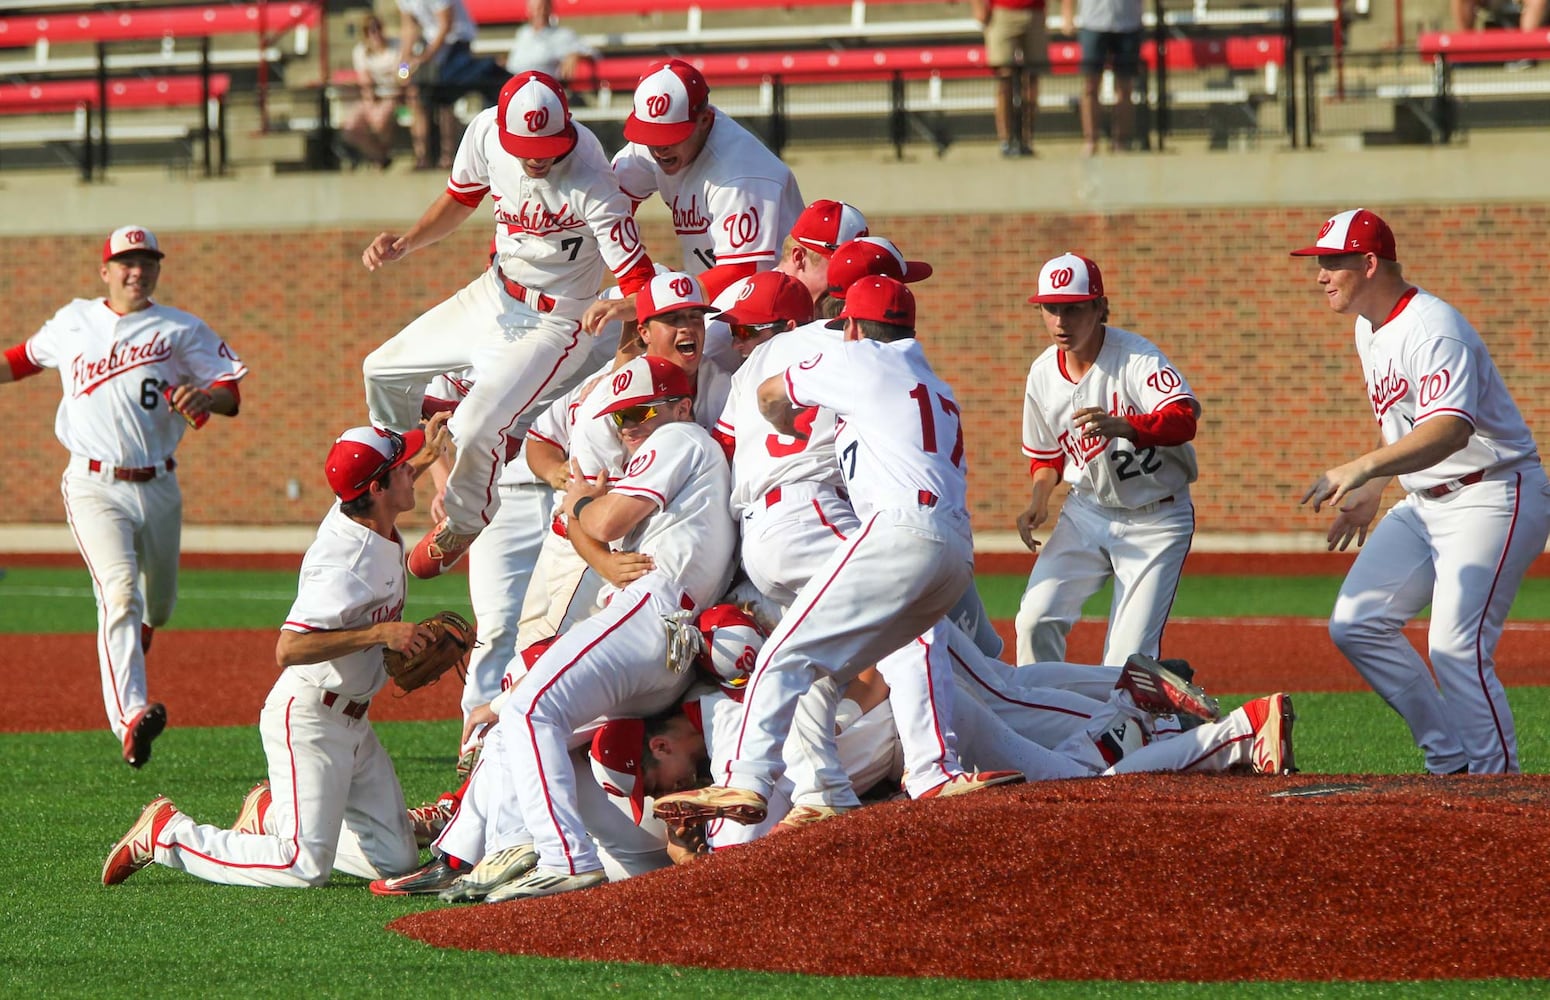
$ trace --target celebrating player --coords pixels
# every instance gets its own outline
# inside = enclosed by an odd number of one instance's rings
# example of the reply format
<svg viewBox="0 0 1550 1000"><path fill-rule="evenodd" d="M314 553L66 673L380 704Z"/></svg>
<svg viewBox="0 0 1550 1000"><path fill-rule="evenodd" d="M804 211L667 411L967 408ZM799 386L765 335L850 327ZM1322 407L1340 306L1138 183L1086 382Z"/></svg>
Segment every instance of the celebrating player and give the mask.
<svg viewBox="0 0 1550 1000"><path fill-rule="evenodd" d="M115 230L104 243L100 276L108 290L104 298L72 300L26 341L6 350L0 383L20 380L52 367L59 370L64 392L56 417L55 434L71 455L60 486L72 535L90 573L97 610L97 645L104 703L111 728L121 742L123 759L133 768L143 767L167 721L166 707L148 698L144 661L154 629L168 622L176 601L182 503L173 454L189 427L200 427L212 413L235 417L240 399L238 384L248 370L224 341L197 316L152 302L164 255L153 232L132 224Z"/></svg>
<svg viewBox="0 0 1550 1000"><path fill-rule="evenodd" d="M107 856L101 879L106 886L120 883L153 861L219 884L298 887L323 885L333 869L368 879L409 871L418 861L415 836L393 765L366 716L371 699L388 680L383 655L385 647L413 655L433 637L426 627L400 620L405 598L404 556L395 521L415 506L414 479L445 443L444 416L429 422L431 438L418 428L403 435L372 426L346 431L330 449L324 473L339 502L330 508L303 560L297 597L281 630L274 655L281 672L262 709L259 726L268 764L268 782L250 792L233 830L197 823L159 795Z"/></svg>
<svg viewBox="0 0 1550 1000"><path fill-rule="evenodd" d="M1162 634L1194 532L1194 509L1187 487L1199 475L1192 441L1201 409L1184 377L1160 350L1139 335L1108 325L1108 300L1097 264L1071 252L1044 263L1036 293L1028 301L1038 304L1053 344L1030 365L1023 408L1023 454L1029 458L1033 485L1029 506L1016 517L1022 542L1039 553L1016 617L1017 663L1065 659L1066 637L1087 599L1112 578L1115 590L1102 662L1121 663L1133 652L1159 656ZM1041 548L1031 533L1047 520L1051 494L1062 479L1072 485L1050 538Z"/></svg>
<svg viewBox="0 0 1550 1000"><path fill-rule="evenodd" d="M1494 667L1494 651L1521 579L1550 536L1550 487L1534 439L1480 336L1455 308L1404 280L1390 226L1369 210L1341 212L1324 223L1314 244L1291 253L1318 259L1317 282L1334 312L1355 317L1355 341L1383 446L1321 473L1301 501L1337 511L1328 533L1329 548L1345 550L1354 537L1361 549L1342 586L1330 620L1331 638L1373 689L1406 720L1432 774L1518 772L1513 715ZM1400 631L1405 623L1430 604L1429 668ZM1387 484L1396 476L1406 494L1369 533Z"/></svg>
<svg viewBox="0 0 1550 1000"><path fill-rule="evenodd" d="M624 197L593 133L571 120L564 94L553 78L533 71L511 78L497 107L480 112L466 131L446 190L405 235L381 233L362 254L371 271L448 236L469 217L488 193L494 200L497 263L472 283L412 323L364 360L367 399L373 423L399 430L415 425L427 384L436 375L474 365L476 383L449 424L457 450L443 499L446 516L410 551L410 571L421 578L441 574L464 554L498 507L501 497L495 487L510 439L520 440L534 415L586 375L590 344L581 344L580 320L596 296L607 264L627 294L642 286L654 273Z"/></svg>

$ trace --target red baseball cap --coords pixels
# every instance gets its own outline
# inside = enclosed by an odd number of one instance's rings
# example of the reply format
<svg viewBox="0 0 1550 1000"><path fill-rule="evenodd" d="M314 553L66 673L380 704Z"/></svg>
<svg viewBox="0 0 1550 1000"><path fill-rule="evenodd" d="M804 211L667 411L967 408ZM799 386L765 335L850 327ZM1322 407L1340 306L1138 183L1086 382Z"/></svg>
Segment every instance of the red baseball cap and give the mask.
<svg viewBox="0 0 1550 1000"><path fill-rule="evenodd" d="M423 447L425 438L423 430L415 429L400 435L392 431L372 426L351 428L340 436L331 447L325 463L325 472L328 484L341 501L355 500L368 492L370 484L385 473L400 466Z"/></svg>
<svg viewBox="0 0 1550 1000"><path fill-rule="evenodd" d="M165 257L153 232L140 226L130 225L115 230L104 242L102 257L104 263L116 257L132 253L145 253L160 259Z"/></svg>
<svg viewBox="0 0 1550 1000"><path fill-rule="evenodd" d="M805 208L792 227L790 237L805 247L826 257L832 255L840 245L869 234L867 220L859 210L844 202L824 199L816 201Z"/></svg>
<svg viewBox="0 0 1550 1000"><path fill-rule="evenodd" d="M871 320L913 329L916 321L916 309L914 295L904 283L892 277L872 275L857 280L847 290L844 307L838 318L828 322L826 326L831 329L844 329L844 319Z"/></svg>
<svg viewBox="0 0 1550 1000"><path fill-rule="evenodd" d="M570 117L567 100L561 87L551 76L537 71L526 71L510 78L500 92L497 115L498 136L502 147L514 157L538 159L564 156L576 145L577 134Z"/></svg>
<svg viewBox="0 0 1550 1000"><path fill-rule="evenodd" d="M758 325L792 320L800 325L812 321L814 313L814 304L810 293L803 284L785 273L777 271L762 271L748 278L732 307L719 313L718 320L729 324L746 325Z"/></svg>
<svg viewBox="0 0 1550 1000"><path fill-rule="evenodd" d="M697 309L708 315L720 312L707 303L703 288L696 278L686 273L669 271L655 275L649 283L638 292L636 300L637 322L645 324L651 318L674 312Z"/></svg>
<svg viewBox="0 0 1550 1000"><path fill-rule="evenodd" d="M1314 245L1291 251L1292 256L1327 256L1351 253L1373 253L1381 259L1393 261L1398 260L1395 237L1389 226L1377 214L1365 209L1357 209L1336 214L1323 224Z"/></svg>
<svg viewBox="0 0 1550 1000"><path fill-rule="evenodd" d="M629 362L610 376L608 400L598 412L599 417L630 407L678 397L690 397L694 395L694 387L685 371L669 359L643 355Z"/></svg>
<svg viewBox="0 0 1550 1000"><path fill-rule="evenodd" d="M931 276L934 270L928 262L907 260L897 246L886 238L866 236L849 241L836 249L830 260L827 275L828 286L827 293L834 298L845 298L848 287L864 276L884 276L908 283L918 282Z"/></svg>
<svg viewBox="0 0 1550 1000"><path fill-rule="evenodd" d="M1071 252L1067 252L1046 262L1040 270L1037 293L1027 300L1031 303L1074 303L1092 301L1105 295L1102 276L1097 264L1091 260Z"/></svg>
<svg viewBox="0 0 1550 1000"><path fill-rule="evenodd" d="M590 762L594 776L604 791L614 797L628 799L634 820L638 825L643 817L644 805L643 759L645 739L645 723L639 719L615 719L605 723L594 732L590 753Z"/></svg>
<svg viewBox="0 0 1550 1000"><path fill-rule="evenodd" d="M640 79L634 94L633 110L626 120L623 133L628 141L648 146L668 146L684 141L694 132L696 115L708 104L709 88L699 70L683 60L673 59L653 65Z"/></svg>

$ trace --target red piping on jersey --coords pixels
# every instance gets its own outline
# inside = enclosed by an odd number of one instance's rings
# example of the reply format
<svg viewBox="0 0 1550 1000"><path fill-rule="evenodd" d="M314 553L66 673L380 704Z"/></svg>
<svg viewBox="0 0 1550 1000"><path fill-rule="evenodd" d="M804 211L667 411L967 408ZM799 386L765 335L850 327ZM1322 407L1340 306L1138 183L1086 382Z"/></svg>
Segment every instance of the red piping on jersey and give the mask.
<svg viewBox="0 0 1550 1000"><path fill-rule="evenodd" d="M18 381L24 378L37 374L43 370L41 366L35 363L28 355L25 342L9 348L5 350L5 358L9 365L13 381Z"/></svg>
<svg viewBox="0 0 1550 1000"><path fill-rule="evenodd" d="M521 721L529 736L540 786L543 790L546 812L559 837L566 859L569 874L576 874L574 857L556 816L532 719L539 702L566 672L582 661L593 649L643 608L653 595L647 593L642 596L638 603L581 650L566 663L555 671L553 675L533 696L521 715Z"/></svg>
<svg viewBox="0 0 1550 1000"><path fill-rule="evenodd" d="M1511 747L1506 735L1494 701L1491 697L1486 677L1487 661L1492 659L1484 649L1483 636L1486 617L1483 613L1476 627L1475 642L1476 670L1482 693L1491 709L1493 724L1502 747L1504 763L1509 760ZM1522 493L1522 473L1517 473L1513 479L1513 511L1506 539L1483 607L1489 608L1498 587L1519 517Z"/></svg>
<svg viewBox="0 0 1550 1000"><path fill-rule="evenodd" d="M610 488L610 492L619 492L642 499L646 499L656 505L659 510L665 509L667 501L663 495L653 490L639 486L626 486L616 483Z"/></svg>
<svg viewBox="0 0 1550 1000"><path fill-rule="evenodd" d="M643 254L638 261L626 270L617 274L617 280L621 293L626 296L636 293L647 285L654 276L654 265L649 256Z"/></svg>
<svg viewBox="0 0 1550 1000"><path fill-rule="evenodd" d="M1052 469L1056 474L1058 480L1063 477L1065 461L1064 455L1052 459L1034 458L1030 461L1029 472L1031 477L1042 468Z"/></svg>
<svg viewBox="0 0 1550 1000"><path fill-rule="evenodd" d="M1137 448L1178 446L1187 443L1196 436L1198 420L1193 407L1188 402L1176 401L1150 413L1133 415L1126 418L1138 434L1133 442Z"/></svg>
<svg viewBox="0 0 1550 1000"><path fill-rule="evenodd" d="M1383 321L1372 328L1374 332L1391 322L1400 314L1417 294L1419 289L1413 286L1408 288L1400 297L1391 311Z"/></svg>
<svg viewBox="0 0 1550 1000"><path fill-rule="evenodd" d="M933 645L923 637L917 637L916 643L923 647L926 662L924 663L927 690L929 695L928 704L933 732L938 742L938 751L937 760L939 764L947 758L948 753L939 716L937 686L932 679L930 659ZM950 675L947 683L951 683ZM953 776L949 775L948 780Z"/></svg>
<svg viewBox="0 0 1550 1000"><path fill-rule="evenodd" d="M449 185L446 190L447 195L455 201L469 208L477 208L489 191L488 186L471 189L465 192L455 190Z"/></svg>
<svg viewBox="0 0 1550 1000"><path fill-rule="evenodd" d="M564 445L530 428L527 433L527 438L558 449L562 452L566 450Z"/></svg>

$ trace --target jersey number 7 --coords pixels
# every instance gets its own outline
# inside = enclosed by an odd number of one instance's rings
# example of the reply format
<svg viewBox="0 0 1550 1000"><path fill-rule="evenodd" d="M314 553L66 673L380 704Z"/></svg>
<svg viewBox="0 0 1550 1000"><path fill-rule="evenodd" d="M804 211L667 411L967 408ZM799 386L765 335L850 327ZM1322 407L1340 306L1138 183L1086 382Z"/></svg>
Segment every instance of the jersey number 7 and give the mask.
<svg viewBox="0 0 1550 1000"><path fill-rule="evenodd" d="M940 407L945 417L950 417L954 439L949 461L955 466L961 465L964 453L964 445L959 406L949 397L937 393L934 401L930 390L923 384L918 383L909 393L910 397L916 400L920 412L923 450L929 454L938 452L938 442L933 401Z"/></svg>

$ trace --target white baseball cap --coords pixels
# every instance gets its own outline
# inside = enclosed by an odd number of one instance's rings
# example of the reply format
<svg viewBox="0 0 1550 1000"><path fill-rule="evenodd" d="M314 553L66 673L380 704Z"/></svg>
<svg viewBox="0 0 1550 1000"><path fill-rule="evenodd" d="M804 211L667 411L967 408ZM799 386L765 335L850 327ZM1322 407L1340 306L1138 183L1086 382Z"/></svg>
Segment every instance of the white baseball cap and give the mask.
<svg viewBox="0 0 1550 1000"><path fill-rule="evenodd" d="M499 98L497 114L498 135L502 147L513 156L534 159L565 156L576 145L577 137L563 90L553 77L538 71L528 71L512 77L503 87Z"/></svg>
<svg viewBox="0 0 1550 1000"><path fill-rule="evenodd" d="M131 253L147 253L161 260L165 255L159 248L159 244L154 234L149 230L139 225L128 225L113 231L104 243L102 261L106 262L116 257Z"/></svg>
<svg viewBox="0 0 1550 1000"><path fill-rule="evenodd" d="M1097 264L1089 259L1071 252L1067 252L1046 262L1040 270L1037 293L1027 300L1031 303L1074 303L1092 301L1105 295L1102 276Z"/></svg>
<svg viewBox="0 0 1550 1000"><path fill-rule="evenodd" d="M696 278L684 272L670 272L654 275L650 282L638 292L636 301L637 321L642 324L654 317L690 309L697 309L708 315L720 312L708 304L702 285Z"/></svg>
<svg viewBox="0 0 1550 1000"><path fill-rule="evenodd" d="M325 473L328 483L340 500L351 501L367 493L372 482L387 472L400 466L420 451L424 444L424 431L417 428L401 434L374 426L363 426L349 429L333 443L325 463Z"/></svg>
<svg viewBox="0 0 1550 1000"><path fill-rule="evenodd" d="M627 118L624 128L625 139L648 146L668 146L684 141L693 134L697 115L708 104L709 88L699 70L683 60L673 59L653 66L642 76L635 91L633 111Z"/></svg>
<svg viewBox="0 0 1550 1000"><path fill-rule="evenodd" d="M705 639L707 667L724 691L740 699L766 637L765 633L751 616L736 605L726 603L711 606L699 615L698 625Z"/></svg>
<svg viewBox="0 0 1550 1000"><path fill-rule="evenodd" d="M1397 249L1394 234L1386 222L1374 213L1364 208L1338 213L1323 224L1314 245L1291 251L1292 256L1330 256L1351 253L1374 253L1378 258L1392 261L1397 260Z"/></svg>
<svg viewBox="0 0 1550 1000"><path fill-rule="evenodd" d="M806 247L826 257L832 255L839 246L857 238L869 235L867 220L859 210L845 202L823 199L808 205L797 219L790 232L791 238Z"/></svg>

